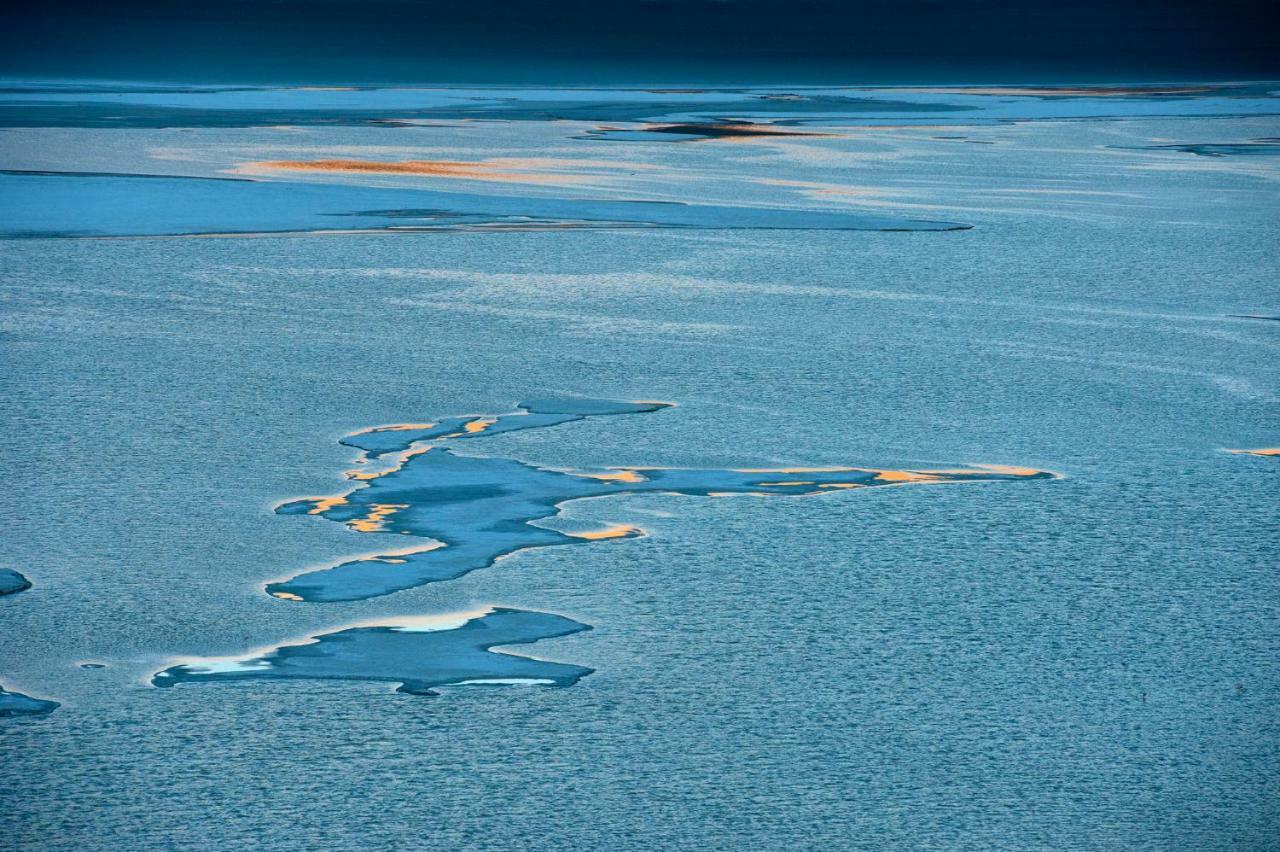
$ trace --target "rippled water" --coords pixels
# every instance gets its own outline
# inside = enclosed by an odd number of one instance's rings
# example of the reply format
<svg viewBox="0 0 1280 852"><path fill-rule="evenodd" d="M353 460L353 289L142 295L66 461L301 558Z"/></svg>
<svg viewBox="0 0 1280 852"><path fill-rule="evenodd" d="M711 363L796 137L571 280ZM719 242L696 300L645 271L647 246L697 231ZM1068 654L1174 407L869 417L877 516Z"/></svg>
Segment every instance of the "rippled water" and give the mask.
<svg viewBox="0 0 1280 852"><path fill-rule="evenodd" d="M73 99L52 120L5 94L0 167L38 188L0 206L10 236L39 215L92 228L109 239L30 237L3 241L4 544L0 560L34 585L0 598L0 686L59 707L0 719L3 835L32 848L400 847L561 848L1267 848L1278 829L1276 457L1225 452L1280 444L1276 369L1278 260L1277 159L1250 152L1280 134L1279 103L1258 87L1185 96L839 92L796 102L777 90L710 96L501 92L480 119L437 95L263 93L146 106L146 121ZM481 469L565 471L843 467L917 471L996 463L1058 473L1059 479L862 489L791 499L630 494L563 504L556 535L634 526L646 534L580 546L524 549L463 576L364 600L314 604L270 597L266 585L369 554L371 536L342 524L275 514L281 502L351 490L352 432L455 415L503 414L531 398L677 401L674 409L503 432L449 448ZM642 201L716 207L702 227L463 227L431 232L296 233L227 238L154 237L183 199L137 187L244 174L253 163L328 159L485 163L488 179L376 173L255 172L272 205L260 208L231 181L187 212L218 230L297 230L287 203L314 191L349 213L364 193L391 192L505 216ZM946 221L973 227L941 232L751 228L754 216ZM802 128L813 137L724 135L687 139L646 125L731 120ZM522 610L499 640L525 643L494 653L473 631ZM345 680L354 659L378 677Z"/></svg>

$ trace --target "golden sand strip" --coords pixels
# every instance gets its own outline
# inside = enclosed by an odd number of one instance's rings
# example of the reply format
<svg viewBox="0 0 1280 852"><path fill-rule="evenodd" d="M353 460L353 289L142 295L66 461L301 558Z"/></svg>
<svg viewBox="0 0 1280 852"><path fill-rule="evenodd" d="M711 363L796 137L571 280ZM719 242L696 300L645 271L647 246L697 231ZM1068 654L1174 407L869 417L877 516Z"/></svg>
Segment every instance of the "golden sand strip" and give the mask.
<svg viewBox="0 0 1280 852"><path fill-rule="evenodd" d="M486 181L562 185L576 185L599 180L599 176L548 170L553 169L587 167L591 165L568 160L542 160L537 158L528 160L515 159L482 161L410 160L392 162L351 159L289 160L261 161L242 164L236 171L246 173L281 171L362 174L409 175Z"/></svg>
<svg viewBox="0 0 1280 852"><path fill-rule="evenodd" d="M362 481L372 480L401 470L410 459L432 450L432 445L423 443L415 443L408 449L392 455L387 465L381 468L371 469L355 469L346 471L345 475L348 479ZM367 458L366 454L362 454L357 463L362 464L366 462Z"/></svg>
<svg viewBox="0 0 1280 852"><path fill-rule="evenodd" d="M603 481L634 483L640 483L648 481L634 470L620 469L607 472L585 472L571 471L571 475Z"/></svg>
<svg viewBox="0 0 1280 852"><path fill-rule="evenodd" d="M587 540L602 540L625 537L631 537L642 534L642 530L633 526L622 524L616 524L601 529L587 531L571 532L565 533L572 537Z"/></svg>
<svg viewBox="0 0 1280 852"><path fill-rule="evenodd" d="M361 434L398 431L417 431L429 429L434 427L435 423L401 423L360 430L349 434L352 436Z"/></svg>

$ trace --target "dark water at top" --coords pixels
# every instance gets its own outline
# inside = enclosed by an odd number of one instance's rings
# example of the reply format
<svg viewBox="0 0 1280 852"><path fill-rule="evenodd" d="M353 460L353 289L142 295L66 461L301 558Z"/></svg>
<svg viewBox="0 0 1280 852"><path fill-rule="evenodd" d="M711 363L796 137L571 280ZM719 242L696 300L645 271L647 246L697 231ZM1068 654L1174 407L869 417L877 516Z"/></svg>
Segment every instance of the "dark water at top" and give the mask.
<svg viewBox="0 0 1280 852"><path fill-rule="evenodd" d="M1160 0L1080 0L1070 3L1035 0L483 0L223 0L214 4L131 0L107 4L73 0L15 5L0 32L0 73L119 80L179 81L188 83L467 84L649 85L654 84L812 84L1237 79L1274 79L1280 72L1274 4L1257 0Z"/></svg>

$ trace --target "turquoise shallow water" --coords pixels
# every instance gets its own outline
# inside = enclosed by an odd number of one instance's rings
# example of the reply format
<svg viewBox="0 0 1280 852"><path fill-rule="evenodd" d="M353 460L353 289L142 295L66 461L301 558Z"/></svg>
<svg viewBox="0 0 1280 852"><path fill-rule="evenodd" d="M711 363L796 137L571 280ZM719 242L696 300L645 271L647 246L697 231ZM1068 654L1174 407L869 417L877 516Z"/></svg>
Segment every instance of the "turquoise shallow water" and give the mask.
<svg viewBox="0 0 1280 852"><path fill-rule="evenodd" d="M216 176L246 161L344 156L378 160L588 159L631 166L539 165L532 170L597 174L572 196L664 200L962 221L972 230L939 232L645 228L196 238L8 239L3 252L4 563L34 584L0 600L0 686L61 704L47 715L0 719L4 834L21 848L399 847L552 848L1268 848L1278 829L1276 460L1223 450L1277 446L1276 323L1231 315L1277 315L1276 159L1142 146L1227 145L1280 136L1275 117L1218 115L1201 100L1138 102L1098 98L1073 108L1107 115L934 126L937 109L908 129L876 127L811 139L604 142L577 138L593 122L518 120L462 127L19 128L0 133L0 169ZM455 452L557 469L859 466L897 470L997 463L1055 471L1060 479L872 489L785 499L637 494L565 505L566 530L637 524L643 537L524 551L464 576L366 600L310 604L270 598L263 585L370 552L366 536L325 520L275 515L283 500L345 492L355 450L337 442L360 428L510 410L523 398L568 397L675 400L661 413L607 417L460 442ZM562 688L443 686L435 696L395 692L395 682L303 679L152 685L157 672L191 661L246 659L337 631L493 608L546 613L564 635L509 650L588 674ZM309 184L564 199L562 185L308 174ZM998 112L1058 110L1063 102L1008 97Z"/></svg>

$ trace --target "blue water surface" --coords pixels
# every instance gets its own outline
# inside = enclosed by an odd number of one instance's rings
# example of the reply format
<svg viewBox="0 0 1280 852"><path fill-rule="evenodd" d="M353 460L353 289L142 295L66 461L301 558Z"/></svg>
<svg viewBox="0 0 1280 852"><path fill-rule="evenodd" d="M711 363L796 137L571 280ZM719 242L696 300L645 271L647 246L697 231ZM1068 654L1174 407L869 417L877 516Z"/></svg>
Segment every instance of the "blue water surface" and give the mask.
<svg viewBox="0 0 1280 852"><path fill-rule="evenodd" d="M0 219L28 238L1 240L4 563L35 583L0 600L0 685L60 705L46 713L0 718L0 835L18 848L939 849L1268 849L1280 833L1280 714L1276 458L1225 451L1278 446L1277 324L1247 318L1278 315L1277 158L1237 154L1230 146L1280 137L1280 104L1260 85L1238 95L1057 97L891 90L860 96L975 108L831 117L832 99L788 115L820 135L680 142L644 135L645 115L620 122L640 134L607 142L582 137L611 118L522 115L389 125L191 122L190 126L29 120L0 134L0 168L29 188L0 199ZM1054 472L1057 478L860 489L783 499L636 493L563 505L565 531L635 524L647 533L583 546L524 549L462 576L360 601L302 602L267 595L270 584L368 554L368 538L340 523L275 514L286 500L348 492L363 429L515 410L523 399L668 400L676 407L461 440L449 452L561 471L839 467L913 471L993 463ZM487 208L500 204L703 204L720 212L698 227L452 229L409 233L312 227L320 212L384 209L349 203L377 193ZM256 174L270 204L225 207L252 163L335 159L487 162L516 174L499 182L413 175ZM962 222L969 230L737 229L731 220L775 215ZM514 611L513 647L487 650L457 629ZM255 236L191 237L161 226L170 212L200 225L252 220ZM95 239L48 223L93 209ZM254 109L303 108L274 93L251 95ZM598 90L591 100L637 116L628 97ZM734 108L697 119L775 121ZM589 99L543 91L528 96L539 105ZM1209 157L1178 146L1224 145Z"/></svg>

